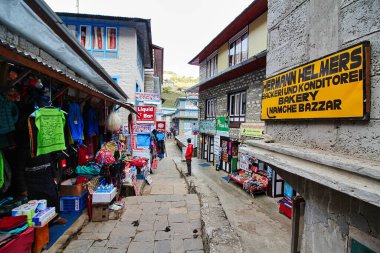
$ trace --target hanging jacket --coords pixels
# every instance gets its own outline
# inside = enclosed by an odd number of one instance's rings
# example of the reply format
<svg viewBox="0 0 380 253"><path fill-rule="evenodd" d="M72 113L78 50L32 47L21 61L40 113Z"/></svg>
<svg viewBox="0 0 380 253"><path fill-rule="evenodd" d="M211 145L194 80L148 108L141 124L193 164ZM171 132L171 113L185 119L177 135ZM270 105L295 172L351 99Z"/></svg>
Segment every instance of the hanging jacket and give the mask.
<svg viewBox="0 0 380 253"><path fill-rule="evenodd" d="M80 107L78 103L73 103L69 105L68 116L68 122L70 130L73 140L79 144L82 144L83 138L83 133L84 125Z"/></svg>
<svg viewBox="0 0 380 253"><path fill-rule="evenodd" d="M94 135L99 135L99 123L97 115L96 109L92 107L89 107L86 113L85 119L86 125L86 132L88 137L92 137Z"/></svg>
<svg viewBox="0 0 380 253"><path fill-rule="evenodd" d="M18 111L19 113L17 106L12 102L7 100L7 99L0 95L0 134L5 134L15 130L15 123L17 122L18 118Z"/></svg>

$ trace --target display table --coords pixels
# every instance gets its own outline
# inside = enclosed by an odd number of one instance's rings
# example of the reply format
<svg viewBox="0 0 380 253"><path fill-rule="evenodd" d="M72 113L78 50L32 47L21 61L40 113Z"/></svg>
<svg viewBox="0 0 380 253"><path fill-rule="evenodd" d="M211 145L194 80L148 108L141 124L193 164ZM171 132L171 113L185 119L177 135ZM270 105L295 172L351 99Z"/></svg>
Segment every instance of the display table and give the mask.
<svg viewBox="0 0 380 253"><path fill-rule="evenodd" d="M34 238L34 244L32 252L35 253L40 253L45 246L49 243L49 222L53 220L58 214L56 214L51 218L42 226L34 226L33 228L35 229Z"/></svg>

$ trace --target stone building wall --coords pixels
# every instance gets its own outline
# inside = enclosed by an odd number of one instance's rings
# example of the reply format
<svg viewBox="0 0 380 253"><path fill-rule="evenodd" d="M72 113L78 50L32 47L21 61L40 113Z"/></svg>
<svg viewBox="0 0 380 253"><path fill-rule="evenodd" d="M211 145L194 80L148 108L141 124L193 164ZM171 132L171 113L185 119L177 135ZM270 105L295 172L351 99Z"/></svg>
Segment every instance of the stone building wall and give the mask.
<svg viewBox="0 0 380 253"><path fill-rule="evenodd" d="M371 115L369 121L327 120L317 120L266 122L266 132L272 136L276 142L289 144L300 147L305 147L330 151L337 155L341 154L349 156L353 159L358 158L380 162L379 150L380 128L380 20L377 15L380 8L380 0L306 0L284 1L268 0L268 32L267 77L271 76L363 41L370 41L371 47ZM380 209L373 205L285 171L279 170L280 175L296 189L306 201L303 238L301 252L348 252L350 243L351 231L357 229L364 233L363 241L371 237L380 239Z"/></svg>
<svg viewBox="0 0 380 253"><path fill-rule="evenodd" d="M206 100L212 98L216 98L216 116L225 116L227 112L228 94L237 91L247 88L247 101L246 118L246 122L260 121L261 103L262 83L265 77L265 69L261 69L256 71L255 71L234 79L199 92L199 100L200 116L199 121L205 120L205 104ZM230 128L230 137L234 139L239 139L239 128ZM202 157L200 155L201 149L198 149L198 157Z"/></svg>
<svg viewBox="0 0 380 253"><path fill-rule="evenodd" d="M378 156L380 132L380 20L377 13L380 8L380 0L307 0L283 1L269 0L268 5L268 33L267 78L291 68L366 40L370 41L371 45L371 116L369 121L352 121L344 120L281 122L266 122L267 133L273 136L276 141L312 148L316 148L357 157L380 161L380 156Z"/></svg>

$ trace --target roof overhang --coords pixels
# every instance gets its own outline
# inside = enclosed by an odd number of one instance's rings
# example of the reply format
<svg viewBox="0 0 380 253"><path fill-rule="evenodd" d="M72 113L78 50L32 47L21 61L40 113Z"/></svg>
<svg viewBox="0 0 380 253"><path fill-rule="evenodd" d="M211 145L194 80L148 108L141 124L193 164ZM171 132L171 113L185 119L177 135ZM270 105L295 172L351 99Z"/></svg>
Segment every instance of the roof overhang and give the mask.
<svg viewBox="0 0 380 253"><path fill-rule="evenodd" d="M10 0L8 1L0 1L0 23L4 25L9 30L30 42L53 57L83 78L88 81L90 86L99 90L116 99L127 99L128 97L120 87L115 83L111 77L101 66L79 43L70 33L62 21L50 8L43 0Z"/></svg>
<svg viewBox="0 0 380 253"><path fill-rule="evenodd" d="M255 0L221 32L199 53L188 63L194 65L198 65L211 54L229 40L233 36L240 31L246 26L250 23L256 19L265 12L268 8L267 0Z"/></svg>
<svg viewBox="0 0 380 253"><path fill-rule="evenodd" d="M339 155L324 151L302 147L297 147L281 143L265 143L262 141L251 141L247 141L248 146L239 148L239 151L247 153L262 161L272 165L282 170L320 184L348 195L357 198L374 205L380 208L380 163L375 161L371 161Z"/></svg>
<svg viewBox="0 0 380 253"><path fill-rule="evenodd" d="M96 23L108 24L111 26L123 26L131 28L135 28L137 33L138 38L142 43L144 66L144 68L153 68L153 50L151 31L151 24L149 19L135 18L126 17L110 16L90 14L82 14L72 13L58 12L56 13L64 22L77 21L79 19L84 22L92 23ZM154 46L156 49L161 47Z"/></svg>
<svg viewBox="0 0 380 253"><path fill-rule="evenodd" d="M37 56L30 52L23 50L0 39L0 56L8 61L12 63L18 64L25 67L50 77L68 86L86 93L97 98L101 99L120 106L130 111L130 112L138 114L132 106L123 100L116 99L93 87L83 82L78 78L74 76L68 74L54 66L49 65L47 61Z"/></svg>
<svg viewBox="0 0 380 253"><path fill-rule="evenodd" d="M266 66L266 51L258 54L239 64L235 65L231 67L211 78L203 81L194 86L189 88L184 91L186 92L198 92L217 85L221 83L229 81L246 74L264 67Z"/></svg>

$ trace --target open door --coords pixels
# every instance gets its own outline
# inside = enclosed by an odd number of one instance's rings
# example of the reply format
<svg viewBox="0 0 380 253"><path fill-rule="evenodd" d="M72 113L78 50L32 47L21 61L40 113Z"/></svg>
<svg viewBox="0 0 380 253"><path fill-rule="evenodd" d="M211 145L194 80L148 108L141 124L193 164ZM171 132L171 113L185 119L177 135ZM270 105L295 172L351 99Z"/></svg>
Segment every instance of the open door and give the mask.
<svg viewBox="0 0 380 253"><path fill-rule="evenodd" d="M209 162L214 162L214 139L213 137L209 137L210 139L209 144L210 142L209 153Z"/></svg>

